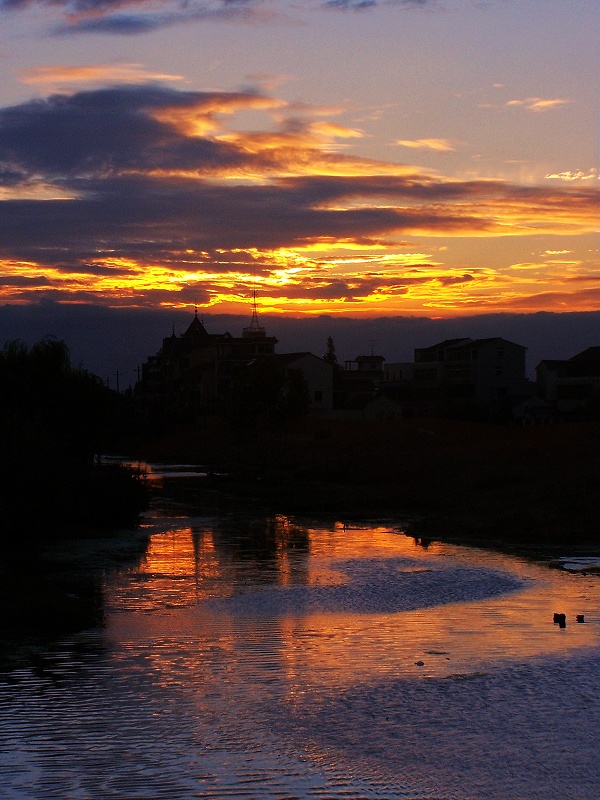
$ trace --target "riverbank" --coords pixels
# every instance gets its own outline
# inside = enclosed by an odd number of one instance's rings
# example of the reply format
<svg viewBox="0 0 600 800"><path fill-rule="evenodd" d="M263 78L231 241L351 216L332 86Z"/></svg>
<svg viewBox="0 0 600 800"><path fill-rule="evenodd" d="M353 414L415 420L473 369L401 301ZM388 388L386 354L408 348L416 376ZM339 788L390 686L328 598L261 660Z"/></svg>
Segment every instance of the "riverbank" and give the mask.
<svg viewBox="0 0 600 800"><path fill-rule="evenodd" d="M136 456L151 461L201 463L212 473L202 491L226 495L236 502L264 505L275 513L331 513L348 516L389 515L412 519L411 530L421 536L467 539L490 542L494 540L600 546L600 493L597 485L600 474L600 422L583 422L525 428L470 422L428 419L397 421L342 421L306 419L284 428L265 427L236 432L216 418L198 426L181 428L168 435L137 447Z"/></svg>
<svg viewBox="0 0 600 800"><path fill-rule="evenodd" d="M141 529L123 529L110 532L97 530L94 536L87 535L83 538L70 538L39 543L34 547L27 543L20 549L16 546L3 551L0 561L0 670L9 669L21 663L35 662L37 655L50 642L84 629L102 625L104 618L103 578L107 571L128 567L136 563L147 549L147 534Z"/></svg>

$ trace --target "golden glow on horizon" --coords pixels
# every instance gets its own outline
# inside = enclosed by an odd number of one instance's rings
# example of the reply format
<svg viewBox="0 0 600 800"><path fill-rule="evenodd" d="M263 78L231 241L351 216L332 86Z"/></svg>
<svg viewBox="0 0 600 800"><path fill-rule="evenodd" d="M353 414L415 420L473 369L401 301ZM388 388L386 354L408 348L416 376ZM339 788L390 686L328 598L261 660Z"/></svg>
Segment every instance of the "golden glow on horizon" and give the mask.
<svg viewBox="0 0 600 800"><path fill-rule="evenodd" d="M503 269L480 266L472 268L447 266L439 258L433 259L427 252L379 253L368 250L349 257L336 252L348 244L319 242L311 258L309 245L300 249L284 248L261 252L257 248L228 250L221 249L219 261L211 260L207 253L184 251L185 258L174 257L167 266L114 257L96 259L93 267L64 269L11 260L0 261L3 279L0 283L0 301L25 303L32 292L59 288L63 302L81 302L83 292L88 301L96 295L98 302L123 306L161 305L167 307L186 307L204 292L206 298L197 305L229 313L245 313L252 290L259 287L257 302L263 313L348 313L361 315L404 312L419 315L437 310L448 316L487 310L539 309L538 296L543 290L548 308L563 309L570 296L573 309L594 310L598 303L596 264L573 256L568 259L552 258L542 251L538 261L516 262Z"/></svg>
<svg viewBox="0 0 600 800"><path fill-rule="evenodd" d="M87 303L120 307L200 307L216 313L246 315L253 289L261 310L279 314L415 315L445 317L491 312L584 311L600 309L598 235L600 202L595 11L593 3L558 0L530 3L417 0L343 0L285 3L267 0L0 0L3 103L0 107L0 303Z"/></svg>

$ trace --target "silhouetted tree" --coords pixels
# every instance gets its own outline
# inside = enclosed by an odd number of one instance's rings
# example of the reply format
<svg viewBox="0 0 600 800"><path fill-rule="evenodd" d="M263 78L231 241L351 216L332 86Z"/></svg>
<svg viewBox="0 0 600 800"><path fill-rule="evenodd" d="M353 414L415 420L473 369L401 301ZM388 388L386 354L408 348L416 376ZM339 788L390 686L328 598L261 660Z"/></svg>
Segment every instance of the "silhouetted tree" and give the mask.
<svg viewBox="0 0 600 800"><path fill-rule="evenodd" d="M49 530L65 530L76 524L107 524L118 519L121 523L135 516L134 507L139 511L142 500L137 484L122 470L100 470L94 463L94 456L108 444L120 424L124 409L121 396L105 387L100 379L84 370L72 368L66 343L47 337L30 348L21 342L9 342L0 353L0 439L2 446L0 461L0 514L9 531L20 530L35 535L46 535Z"/></svg>
<svg viewBox="0 0 600 800"><path fill-rule="evenodd" d="M323 360L335 367L339 366L338 364L336 352L334 343L333 339L330 335L327 339L327 348L326 352L323 357Z"/></svg>

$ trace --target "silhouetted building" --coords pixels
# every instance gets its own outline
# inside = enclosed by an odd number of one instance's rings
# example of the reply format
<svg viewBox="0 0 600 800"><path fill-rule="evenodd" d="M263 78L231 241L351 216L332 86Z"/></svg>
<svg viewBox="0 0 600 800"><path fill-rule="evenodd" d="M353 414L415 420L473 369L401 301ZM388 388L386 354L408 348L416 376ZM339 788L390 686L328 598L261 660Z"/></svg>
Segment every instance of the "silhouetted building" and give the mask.
<svg viewBox="0 0 600 800"><path fill-rule="evenodd" d="M596 393L600 393L600 345L589 348L567 360L542 360L536 369L537 387L539 396L561 413L568 413L586 405Z"/></svg>
<svg viewBox="0 0 600 800"><path fill-rule="evenodd" d="M323 359L309 352L299 352L297 353L277 354L273 357L283 365L286 371L297 370L302 374L308 388L310 399L310 409L314 411L330 411L333 406L333 394L334 366Z"/></svg>
<svg viewBox="0 0 600 800"><path fill-rule="evenodd" d="M384 380L386 384L395 383L411 383L414 379L415 366L413 362L390 362L385 365L384 372Z"/></svg>
<svg viewBox="0 0 600 800"><path fill-rule="evenodd" d="M358 373L362 377L367 377L380 382L384 379L383 369L384 357L380 355L376 355L372 353L371 355L359 355L353 360L349 360L345 361L345 368L347 372Z"/></svg>
<svg viewBox="0 0 600 800"><path fill-rule="evenodd" d="M513 404L511 408L511 416L514 421L523 426L549 424L555 421L555 410L549 403L537 395L531 395Z"/></svg>
<svg viewBox="0 0 600 800"><path fill-rule="evenodd" d="M447 340L426 348L415 349L414 368L414 386L434 399L441 399L478 404L485 404L522 394L527 390L525 367L526 347L497 337L473 340L469 338Z"/></svg>
<svg viewBox="0 0 600 800"><path fill-rule="evenodd" d="M337 369L334 374L334 395L333 408L341 412L347 412L343 416L361 417L360 413L376 396L378 391L385 379L385 375L383 367L385 360L383 356L372 353L368 355L358 355L352 360L345 360L345 369Z"/></svg>
<svg viewBox="0 0 600 800"><path fill-rule="evenodd" d="M217 411L219 402L229 391L236 372L252 360L265 355L273 354L278 339L266 335L265 329L259 325L254 304L252 323L244 329L242 337L234 337L228 332L221 334L209 334L196 313L188 328L181 336L176 336L174 329L171 336L164 339L161 349L143 365L141 379L135 387L135 394L138 401L149 413L165 414L166 418L191 421L199 415Z"/></svg>

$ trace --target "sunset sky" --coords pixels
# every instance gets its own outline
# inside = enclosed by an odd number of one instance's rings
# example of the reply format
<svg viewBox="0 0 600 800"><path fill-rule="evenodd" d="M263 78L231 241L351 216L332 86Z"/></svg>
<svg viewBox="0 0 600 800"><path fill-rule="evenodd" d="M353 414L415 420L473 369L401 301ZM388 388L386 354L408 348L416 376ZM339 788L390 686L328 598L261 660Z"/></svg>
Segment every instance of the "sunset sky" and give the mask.
<svg viewBox="0 0 600 800"><path fill-rule="evenodd" d="M198 309L208 313L244 314L254 289L264 313L449 317L498 312L589 311L600 309L598 141L599 5L595 0L111 0L0 0L0 305L50 302L131 308Z"/></svg>

